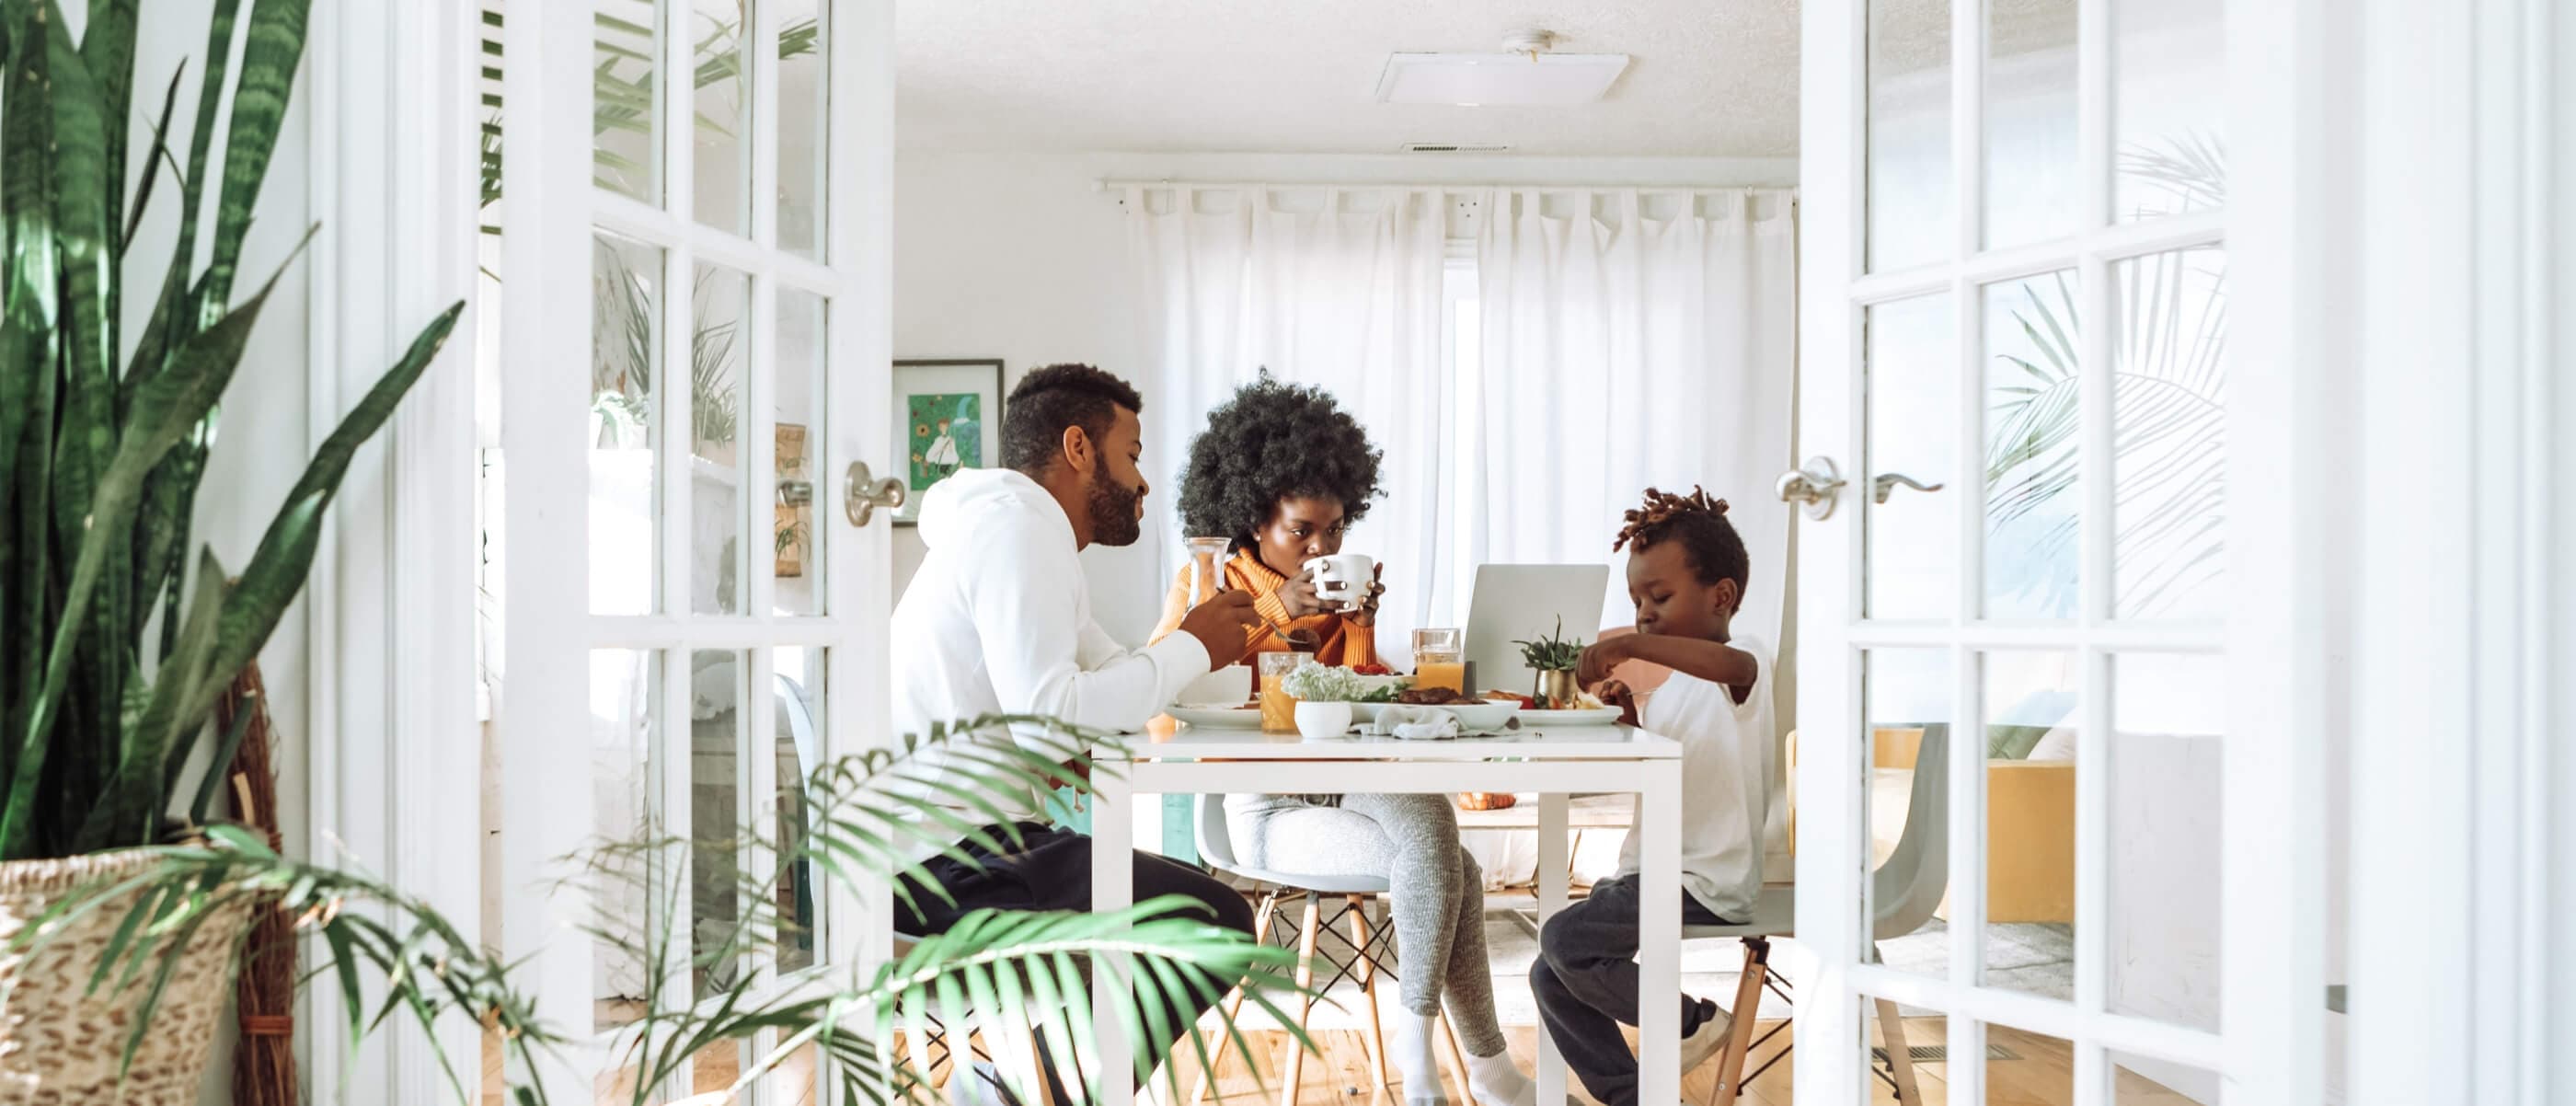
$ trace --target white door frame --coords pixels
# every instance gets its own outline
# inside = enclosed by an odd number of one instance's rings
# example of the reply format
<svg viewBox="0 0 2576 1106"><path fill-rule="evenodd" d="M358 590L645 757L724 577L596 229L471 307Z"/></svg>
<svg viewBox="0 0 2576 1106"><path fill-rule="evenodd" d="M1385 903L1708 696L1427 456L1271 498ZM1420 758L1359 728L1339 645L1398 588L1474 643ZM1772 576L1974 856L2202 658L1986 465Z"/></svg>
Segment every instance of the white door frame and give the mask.
<svg viewBox="0 0 2576 1106"><path fill-rule="evenodd" d="M2294 46L2326 19L2325 4L2230 0L2226 10L2231 87L2231 204L2223 220L2186 217L2084 231L2075 251L1975 253L1979 200L1984 3L1954 2L1950 40L1964 49L1950 68L1952 198L1968 261L1934 270L1862 276L1867 0L1810 0L1803 10L1801 335L1801 451L1843 461L1856 488L1844 510L1801 537L1801 723L1816 739L1801 741L1798 806L1813 845L1801 850L1798 932L1820 961L1815 985L1800 987L1795 1081L1802 1101L1859 1102L1865 993L1950 1013L1950 1055L1982 1056L1981 1021L2075 1034L2076 1106L2102 1106L2110 1083L2105 1047L2219 1072L2228 1102L2312 1102L2322 1066L2323 873L2325 702L2325 590L2296 576L2323 546L2325 504L2275 493L2285 473L2313 471L2321 421L2300 385L2324 369L2302 344L2278 298L2307 287L2282 278L2314 243L2290 167L2313 173L2293 142L2309 104ZM1855 303L1952 289L1963 357L1976 357L1977 283L2066 267L2079 270L2086 365L2108 361L2107 255L2177 248L2223 237L2241 306L2231 309L2229 611L2223 629L2084 622L2071 632L1996 625L1855 629L1861 564L1862 424L1853 382L1861 329ZM2231 673L2223 758L2223 1034L2102 1013L2106 878L2079 865L2076 1005L1973 986L1983 896L1952 895L1953 959L1945 981L1859 962L1866 849L1856 840L1862 743L1824 736L1855 732L1864 645L2077 646L2087 649L2222 649ZM2084 208L2107 211L2109 0L2078 2ZM2087 377L2087 518L2109 517L2107 377ZM2089 662L2077 761L2105 765L2110 715L2100 659ZM1983 743L1956 741L1951 749L1952 812L1981 810ZM2105 832L2102 772L2080 776L2078 850L2100 857ZM1982 887L1983 819L1951 833L1951 887ZM2083 539L2089 611L2107 596L2108 532L2088 524ZM1965 512L1961 588L1974 589L1981 512ZM1980 1101L1983 1064L1952 1064L1949 1083L1956 1100ZM1974 671L1957 672L1957 712L1972 726L1980 688ZM1963 411L1982 408L1980 389L1962 387Z"/></svg>
<svg viewBox="0 0 2576 1106"><path fill-rule="evenodd" d="M326 863L357 865L437 907L469 941L479 940L479 781L474 640L474 284L477 273L479 15L472 5L319 5L311 12L301 104L310 105L308 186L319 231L311 248L307 445L319 442L438 312L460 299L470 304L453 335L376 442L360 451L325 523L324 542L303 601L309 636L309 720L305 839L287 846ZM353 1050L334 999L307 988L298 1021L316 1102L433 1104L449 1099L436 1055L416 1024L396 1018ZM479 1071L480 1024L461 1010L440 1023L437 1046L463 1071Z"/></svg>
<svg viewBox="0 0 2576 1106"><path fill-rule="evenodd" d="M2355 25L2349 59L2357 107L2355 308L2360 452L2351 478L2360 541L2353 742L2350 1081L2354 1103L2534 1106L2560 1098L2576 1029L2566 1003L2576 847L2569 834L2576 782L2566 745L2576 704L2565 665L2572 628L2567 546L2571 504L2571 368L2566 326L2576 115L2576 19L2551 0L2468 0L2432 6L2369 0L2342 16Z"/></svg>

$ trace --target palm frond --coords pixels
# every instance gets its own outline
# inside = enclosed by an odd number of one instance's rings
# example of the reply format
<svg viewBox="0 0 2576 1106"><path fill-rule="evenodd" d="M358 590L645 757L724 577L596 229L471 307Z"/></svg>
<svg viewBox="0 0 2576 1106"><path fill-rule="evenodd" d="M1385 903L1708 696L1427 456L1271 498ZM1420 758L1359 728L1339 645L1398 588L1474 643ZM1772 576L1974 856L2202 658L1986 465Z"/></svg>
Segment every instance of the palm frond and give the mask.
<svg viewBox="0 0 2576 1106"><path fill-rule="evenodd" d="M1163 1022L1165 1007L1241 985L1251 1002L1276 1011L1275 995L1294 992L1288 950L1260 946L1187 913L1188 899L1163 899L1109 915L975 912L944 934L923 938L903 958L860 977L832 966L785 973L770 970L809 930L780 892L789 872L822 872L847 884L892 886L901 911L919 894L941 894L934 882L906 879L926 854L980 868L979 851L1004 852L1018 845L1018 831L995 803L1061 785L1087 793L1090 772L1114 772L1094 751L1122 747L1122 740L1033 717L994 715L943 726L894 746L818 766L804 781L800 814L789 824L749 823L693 838L648 832L595 845L572 859L575 880L588 890L598 913L584 931L634 989L632 1020L618 1027L611 1053L640 1104L687 1073L695 1056L722 1041L744 1050L763 1038L775 1044L743 1059L741 1088L809 1044L857 1066L867 1079L837 1076L855 1101L901 1103L927 1094L929 1065L917 1048L932 1030L980 1025L988 1040L1038 1034L1066 1087L1089 1087L1101 1068L1089 1030L1094 1016L1119 1017L1147 1071L1187 1037L1203 1071L1224 1053ZM1092 1010L1087 974L1103 964L1132 982L1106 1010ZM1043 1073L1005 1064L1005 1080L1037 1102ZM898 1031L916 1054L904 1057L885 1048ZM1176 1080L1188 1056L1176 1056L1166 1075ZM1229 1028L1233 1048L1248 1055L1248 1045Z"/></svg>
<svg viewBox="0 0 2576 1106"><path fill-rule="evenodd" d="M2114 266L2113 472L2083 477L2113 480L2114 567L2119 617L2153 617L2214 578L2222 565L2224 527L2218 524L2225 497L2225 284L2223 262L2213 249L2146 255ZM2075 442L2080 416L2076 301L2062 279L2053 298L2032 291L2013 317L2028 352L1998 358L2026 382L1989 387L1988 526L1999 534L2052 505L2060 518L2034 533L2014 532L2019 549L1992 551L2013 558L1990 568L2041 594L2071 594L2078 511L2061 500L2080 483ZM2124 150L2122 171L2166 183L2191 204L2223 204L2225 191L2223 152L2213 138L2186 135L2168 147Z"/></svg>

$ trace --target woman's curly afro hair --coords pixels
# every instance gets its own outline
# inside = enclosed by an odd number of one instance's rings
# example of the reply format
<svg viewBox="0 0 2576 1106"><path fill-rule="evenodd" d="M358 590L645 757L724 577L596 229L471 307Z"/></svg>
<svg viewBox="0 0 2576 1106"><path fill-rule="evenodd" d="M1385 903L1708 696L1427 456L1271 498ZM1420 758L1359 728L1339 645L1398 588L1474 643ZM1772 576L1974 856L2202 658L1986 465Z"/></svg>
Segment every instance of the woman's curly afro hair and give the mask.
<svg viewBox="0 0 2576 1106"><path fill-rule="evenodd" d="M1321 388L1280 383L1266 372L1209 413L1208 428L1192 441L1181 481L1179 508L1187 534L1230 537L1238 550L1251 543L1253 532L1268 521L1283 498L1322 497L1339 500L1350 523L1361 520L1380 491L1381 452L1372 446L1363 427Z"/></svg>

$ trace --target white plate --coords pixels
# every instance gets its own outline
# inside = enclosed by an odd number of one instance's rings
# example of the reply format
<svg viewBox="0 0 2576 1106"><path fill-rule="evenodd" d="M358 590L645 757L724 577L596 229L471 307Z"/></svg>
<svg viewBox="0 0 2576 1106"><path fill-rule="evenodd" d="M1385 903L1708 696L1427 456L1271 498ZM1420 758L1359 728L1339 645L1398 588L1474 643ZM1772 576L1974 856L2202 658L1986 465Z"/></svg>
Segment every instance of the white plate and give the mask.
<svg viewBox="0 0 2576 1106"><path fill-rule="evenodd" d="M1169 712L1177 721L1196 727L1218 729L1258 729L1262 726L1261 712L1257 708L1227 707L1174 707Z"/></svg>
<svg viewBox="0 0 2576 1106"><path fill-rule="evenodd" d="M1563 710L1526 709L1519 712L1518 717L1523 727L1571 727L1596 726L1616 724L1622 712L1616 707Z"/></svg>

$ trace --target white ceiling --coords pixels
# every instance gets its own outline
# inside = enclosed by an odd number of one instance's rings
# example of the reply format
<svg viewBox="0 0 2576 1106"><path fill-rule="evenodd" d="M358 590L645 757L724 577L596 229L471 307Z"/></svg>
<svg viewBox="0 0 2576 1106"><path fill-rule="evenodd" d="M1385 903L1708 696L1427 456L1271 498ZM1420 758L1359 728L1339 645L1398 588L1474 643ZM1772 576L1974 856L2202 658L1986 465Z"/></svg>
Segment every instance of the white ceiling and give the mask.
<svg viewBox="0 0 2576 1106"><path fill-rule="evenodd" d="M911 0L898 4L899 146L935 150L1394 153L1406 142L1508 143L1516 153L1569 156L1778 157L1796 153L1799 13L1793 0ZM1494 51L1510 31L1528 26L1559 32L1558 51L1628 53L1633 61L1603 102L1575 107L1515 108L1380 104L1373 93L1388 53L1403 51Z"/></svg>

